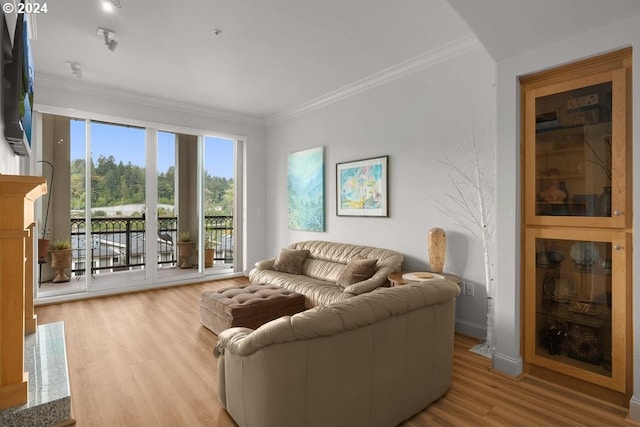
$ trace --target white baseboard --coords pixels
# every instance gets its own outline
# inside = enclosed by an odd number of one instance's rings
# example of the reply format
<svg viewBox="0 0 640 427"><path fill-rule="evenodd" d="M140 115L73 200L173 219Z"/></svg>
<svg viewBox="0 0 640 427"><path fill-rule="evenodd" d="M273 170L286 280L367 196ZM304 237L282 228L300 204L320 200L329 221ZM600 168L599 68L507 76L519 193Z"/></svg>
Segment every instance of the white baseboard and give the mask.
<svg viewBox="0 0 640 427"><path fill-rule="evenodd" d="M636 422L640 422L640 400L636 397L635 393L630 400L629 403L629 407L628 418L632 421Z"/></svg>
<svg viewBox="0 0 640 427"><path fill-rule="evenodd" d="M523 372L523 365L522 358L519 356L515 358L496 352L493 357L493 368L498 371L514 377L520 376Z"/></svg>
<svg viewBox="0 0 640 427"><path fill-rule="evenodd" d="M455 330L458 333L468 336L474 337L480 339L485 339L487 334L486 325L479 324L458 319L456 319Z"/></svg>

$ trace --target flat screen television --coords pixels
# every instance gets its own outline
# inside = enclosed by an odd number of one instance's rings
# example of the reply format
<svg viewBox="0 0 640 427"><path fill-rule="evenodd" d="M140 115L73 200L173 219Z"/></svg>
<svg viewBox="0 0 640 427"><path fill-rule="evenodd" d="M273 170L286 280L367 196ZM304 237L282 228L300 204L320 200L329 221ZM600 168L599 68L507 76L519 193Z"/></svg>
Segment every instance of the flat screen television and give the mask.
<svg viewBox="0 0 640 427"><path fill-rule="evenodd" d="M32 114L34 87L34 72L30 41L28 35L27 21L24 14L18 14L12 44L7 23L7 16L3 14L2 23L3 27L2 48L2 101L5 140L12 146L15 153L19 155L28 155L30 151L32 127Z"/></svg>

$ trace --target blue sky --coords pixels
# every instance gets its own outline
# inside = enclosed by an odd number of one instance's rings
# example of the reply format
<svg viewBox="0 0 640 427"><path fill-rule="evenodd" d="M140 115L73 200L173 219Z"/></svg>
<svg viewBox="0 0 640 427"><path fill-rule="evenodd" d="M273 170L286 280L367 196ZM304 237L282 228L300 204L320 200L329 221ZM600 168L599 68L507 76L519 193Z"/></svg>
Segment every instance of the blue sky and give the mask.
<svg viewBox="0 0 640 427"><path fill-rule="evenodd" d="M129 162L135 165L144 166L145 162L145 129L100 123L91 121L92 155L95 161L101 155L114 157L117 163L121 161L125 164ZM205 167L210 175L228 178L233 178L233 141L214 137L205 137ZM169 167L175 165L175 134L161 131L158 136L158 168L160 172L166 172ZM85 148L85 122L80 120L71 120L71 159L84 158Z"/></svg>

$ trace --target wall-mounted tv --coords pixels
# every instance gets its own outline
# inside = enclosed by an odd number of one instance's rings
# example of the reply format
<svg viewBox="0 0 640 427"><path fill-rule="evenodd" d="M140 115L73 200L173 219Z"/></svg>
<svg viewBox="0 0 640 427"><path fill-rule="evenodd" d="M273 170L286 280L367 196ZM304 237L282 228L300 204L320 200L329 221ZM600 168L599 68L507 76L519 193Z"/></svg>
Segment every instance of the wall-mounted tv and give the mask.
<svg viewBox="0 0 640 427"><path fill-rule="evenodd" d="M2 88L4 132L5 139L12 147L15 153L19 155L28 155L30 151L32 126L32 115L34 84L34 70L30 42L28 34L27 21L24 14L18 14L12 43L6 19L13 19L3 14L2 23L3 27L2 42Z"/></svg>

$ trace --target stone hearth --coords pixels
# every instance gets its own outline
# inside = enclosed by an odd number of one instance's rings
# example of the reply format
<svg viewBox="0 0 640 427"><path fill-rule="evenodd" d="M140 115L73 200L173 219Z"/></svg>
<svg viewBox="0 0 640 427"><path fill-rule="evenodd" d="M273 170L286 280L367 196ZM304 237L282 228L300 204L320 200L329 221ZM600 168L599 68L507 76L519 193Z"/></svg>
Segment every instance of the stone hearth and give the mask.
<svg viewBox="0 0 640 427"><path fill-rule="evenodd" d="M28 388L28 403L24 405L15 407L0 411L0 426L10 426L15 427L43 425L69 425L74 423L71 414L71 401L64 333L64 322L57 322L38 326L36 332L25 336L25 348L24 355L25 371L29 373Z"/></svg>

